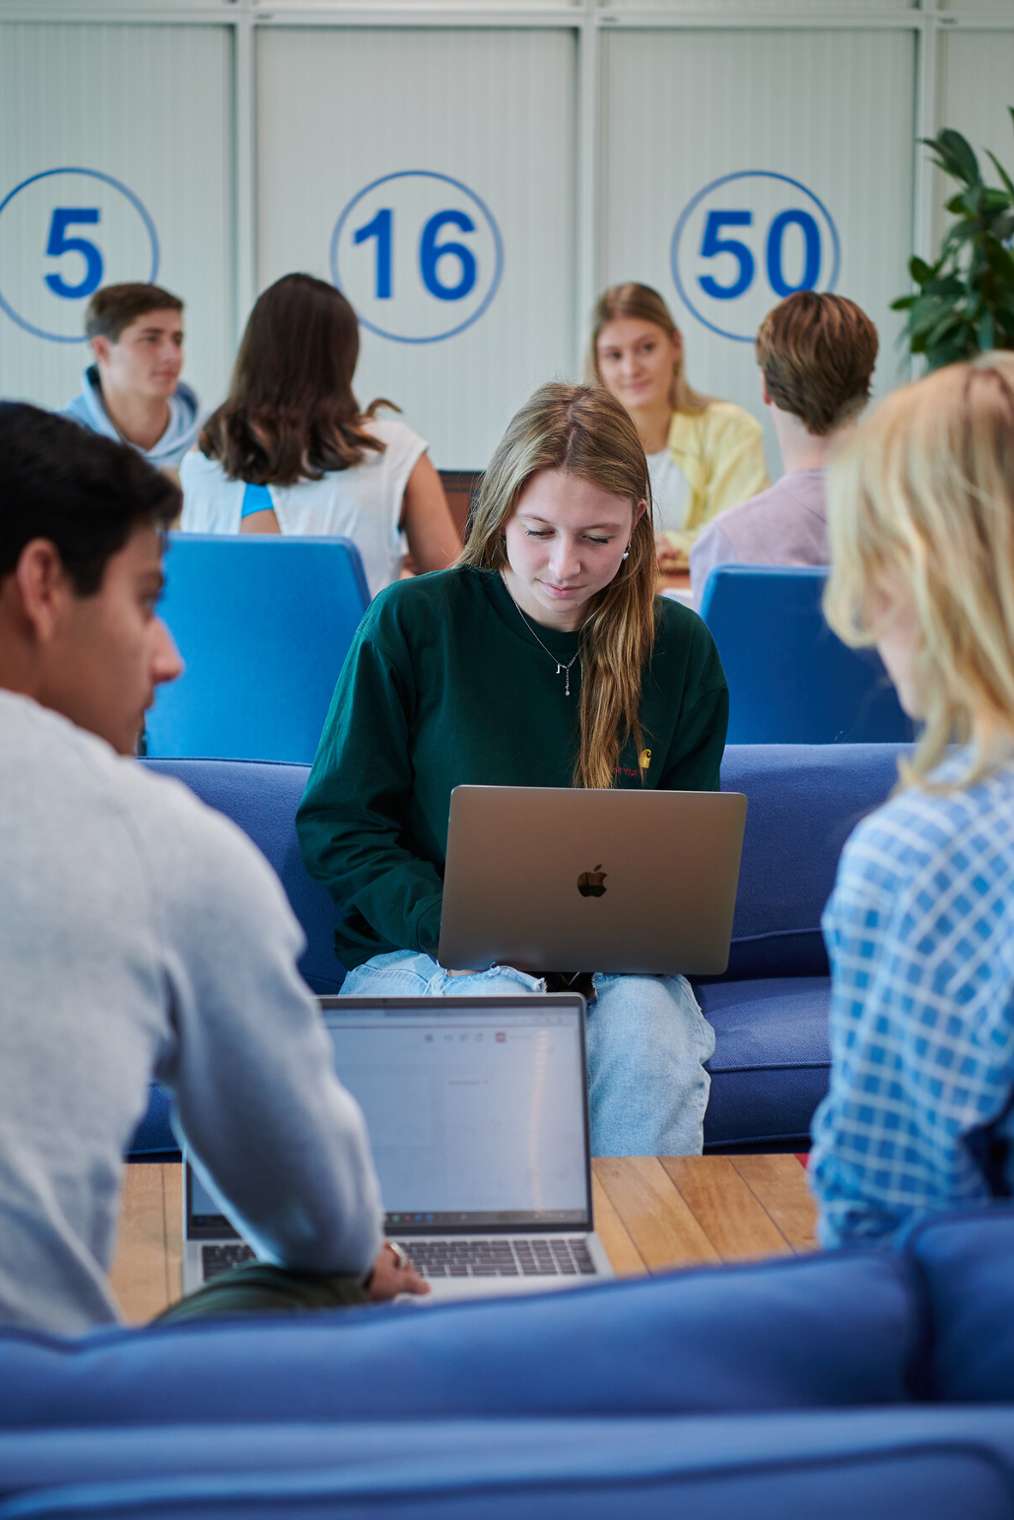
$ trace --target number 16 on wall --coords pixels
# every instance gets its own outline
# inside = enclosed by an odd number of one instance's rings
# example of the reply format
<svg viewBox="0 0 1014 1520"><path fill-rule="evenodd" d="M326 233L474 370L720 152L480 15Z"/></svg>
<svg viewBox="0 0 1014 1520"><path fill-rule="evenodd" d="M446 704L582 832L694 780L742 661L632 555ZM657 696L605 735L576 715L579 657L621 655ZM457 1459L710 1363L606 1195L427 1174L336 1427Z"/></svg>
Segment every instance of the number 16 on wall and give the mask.
<svg viewBox="0 0 1014 1520"><path fill-rule="evenodd" d="M387 175L356 192L340 213L331 238L331 276L353 305L363 326L395 342L426 343L453 337L480 318L497 292L504 261L503 240L493 215L480 197L461 182L434 171L411 170Z"/></svg>

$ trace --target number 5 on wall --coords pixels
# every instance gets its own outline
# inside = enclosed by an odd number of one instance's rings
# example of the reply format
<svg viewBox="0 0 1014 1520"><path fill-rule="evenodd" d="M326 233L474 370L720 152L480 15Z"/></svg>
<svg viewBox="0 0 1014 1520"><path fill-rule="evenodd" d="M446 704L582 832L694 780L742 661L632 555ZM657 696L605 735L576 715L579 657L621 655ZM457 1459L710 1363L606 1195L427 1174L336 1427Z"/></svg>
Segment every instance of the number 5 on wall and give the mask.
<svg viewBox="0 0 1014 1520"><path fill-rule="evenodd" d="M724 227L749 227L753 220L752 212L745 210L711 210L707 216L701 241L700 256L710 258L725 252L736 260L739 270L738 276L730 284L721 284L710 274L700 276L698 283L709 296L722 300L732 300L743 294L751 286L755 271L754 257L749 247L739 239L721 237Z"/></svg>
<svg viewBox="0 0 1014 1520"><path fill-rule="evenodd" d="M94 225L100 222L99 208L60 207L53 210L45 253L50 257L59 257L67 253L79 253L84 260L85 269L82 277L76 284L68 283L60 273L51 273L44 276L46 285L58 296L69 299L79 299L89 295L100 285L104 268L101 252L93 242L82 237L67 237L67 230L75 225Z"/></svg>

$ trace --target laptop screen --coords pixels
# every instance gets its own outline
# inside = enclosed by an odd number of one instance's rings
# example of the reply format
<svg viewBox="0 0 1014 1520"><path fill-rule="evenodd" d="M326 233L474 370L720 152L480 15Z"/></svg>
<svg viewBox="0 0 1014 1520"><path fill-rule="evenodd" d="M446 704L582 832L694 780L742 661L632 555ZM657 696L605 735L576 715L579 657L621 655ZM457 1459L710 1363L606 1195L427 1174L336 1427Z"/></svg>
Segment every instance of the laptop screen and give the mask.
<svg viewBox="0 0 1014 1520"><path fill-rule="evenodd" d="M591 1228L591 1209L584 1065L583 1005L579 998L557 997L518 999L322 999L323 1014L333 1045L336 1071L363 1109L386 1211L387 1229L400 1234ZM188 1166L189 1222L206 1226L222 1212Z"/></svg>
<svg viewBox="0 0 1014 1520"><path fill-rule="evenodd" d="M574 1229L590 1220L585 1104L582 1009L579 1001L524 998L513 1004L490 998L471 1001L424 999L378 1006L341 999L324 1011L341 1080L363 1107L390 1227L398 1231L515 1229L542 1226Z"/></svg>

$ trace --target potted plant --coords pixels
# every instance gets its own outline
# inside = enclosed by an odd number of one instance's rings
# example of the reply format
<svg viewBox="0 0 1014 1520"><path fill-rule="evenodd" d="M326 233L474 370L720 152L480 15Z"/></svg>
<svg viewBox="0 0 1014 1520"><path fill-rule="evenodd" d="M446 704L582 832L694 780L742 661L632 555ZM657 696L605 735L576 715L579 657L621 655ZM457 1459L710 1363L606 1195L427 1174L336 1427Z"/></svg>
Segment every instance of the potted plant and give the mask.
<svg viewBox="0 0 1014 1520"><path fill-rule="evenodd" d="M1014 348L1014 181L994 154L986 150L1002 181L998 188L985 184L976 154L965 137L953 129L943 129L936 138L922 139L945 174L958 182L961 188L945 204L954 219L948 228L937 261L931 264L913 256L908 271L919 290L892 302L892 309L907 312L905 334L912 354L925 355L930 370L996 348ZM1008 108L1014 124L1014 108Z"/></svg>

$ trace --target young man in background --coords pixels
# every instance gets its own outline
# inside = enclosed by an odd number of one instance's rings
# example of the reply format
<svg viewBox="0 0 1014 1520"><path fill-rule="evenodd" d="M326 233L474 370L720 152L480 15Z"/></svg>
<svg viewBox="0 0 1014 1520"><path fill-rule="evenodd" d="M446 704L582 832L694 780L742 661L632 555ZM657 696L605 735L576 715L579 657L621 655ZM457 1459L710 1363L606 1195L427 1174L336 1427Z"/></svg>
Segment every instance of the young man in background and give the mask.
<svg viewBox="0 0 1014 1520"><path fill-rule="evenodd" d="M794 293L769 312L756 335L756 355L761 370L763 401L772 420L784 466L783 476L766 491L718 515L703 529L690 554L692 590L698 605L710 570L719 564L826 565L829 557L825 497L825 477L828 460L838 438L855 422L867 401L878 350L876 327L858 305L844 297L808 291Z"/></svg>
<svg viewBox="0 0 1014 1520"><path fill-rule="evenodd" d="M181 381L184 338L182 301L164 289L150 284L128 283L104 286L93 294L86 311L85 328L94 360L84 371L82 391L63 412L90 430L132 445L155 467L174 473L195 441L198 423L199 400L191 388Z"/></svg>

